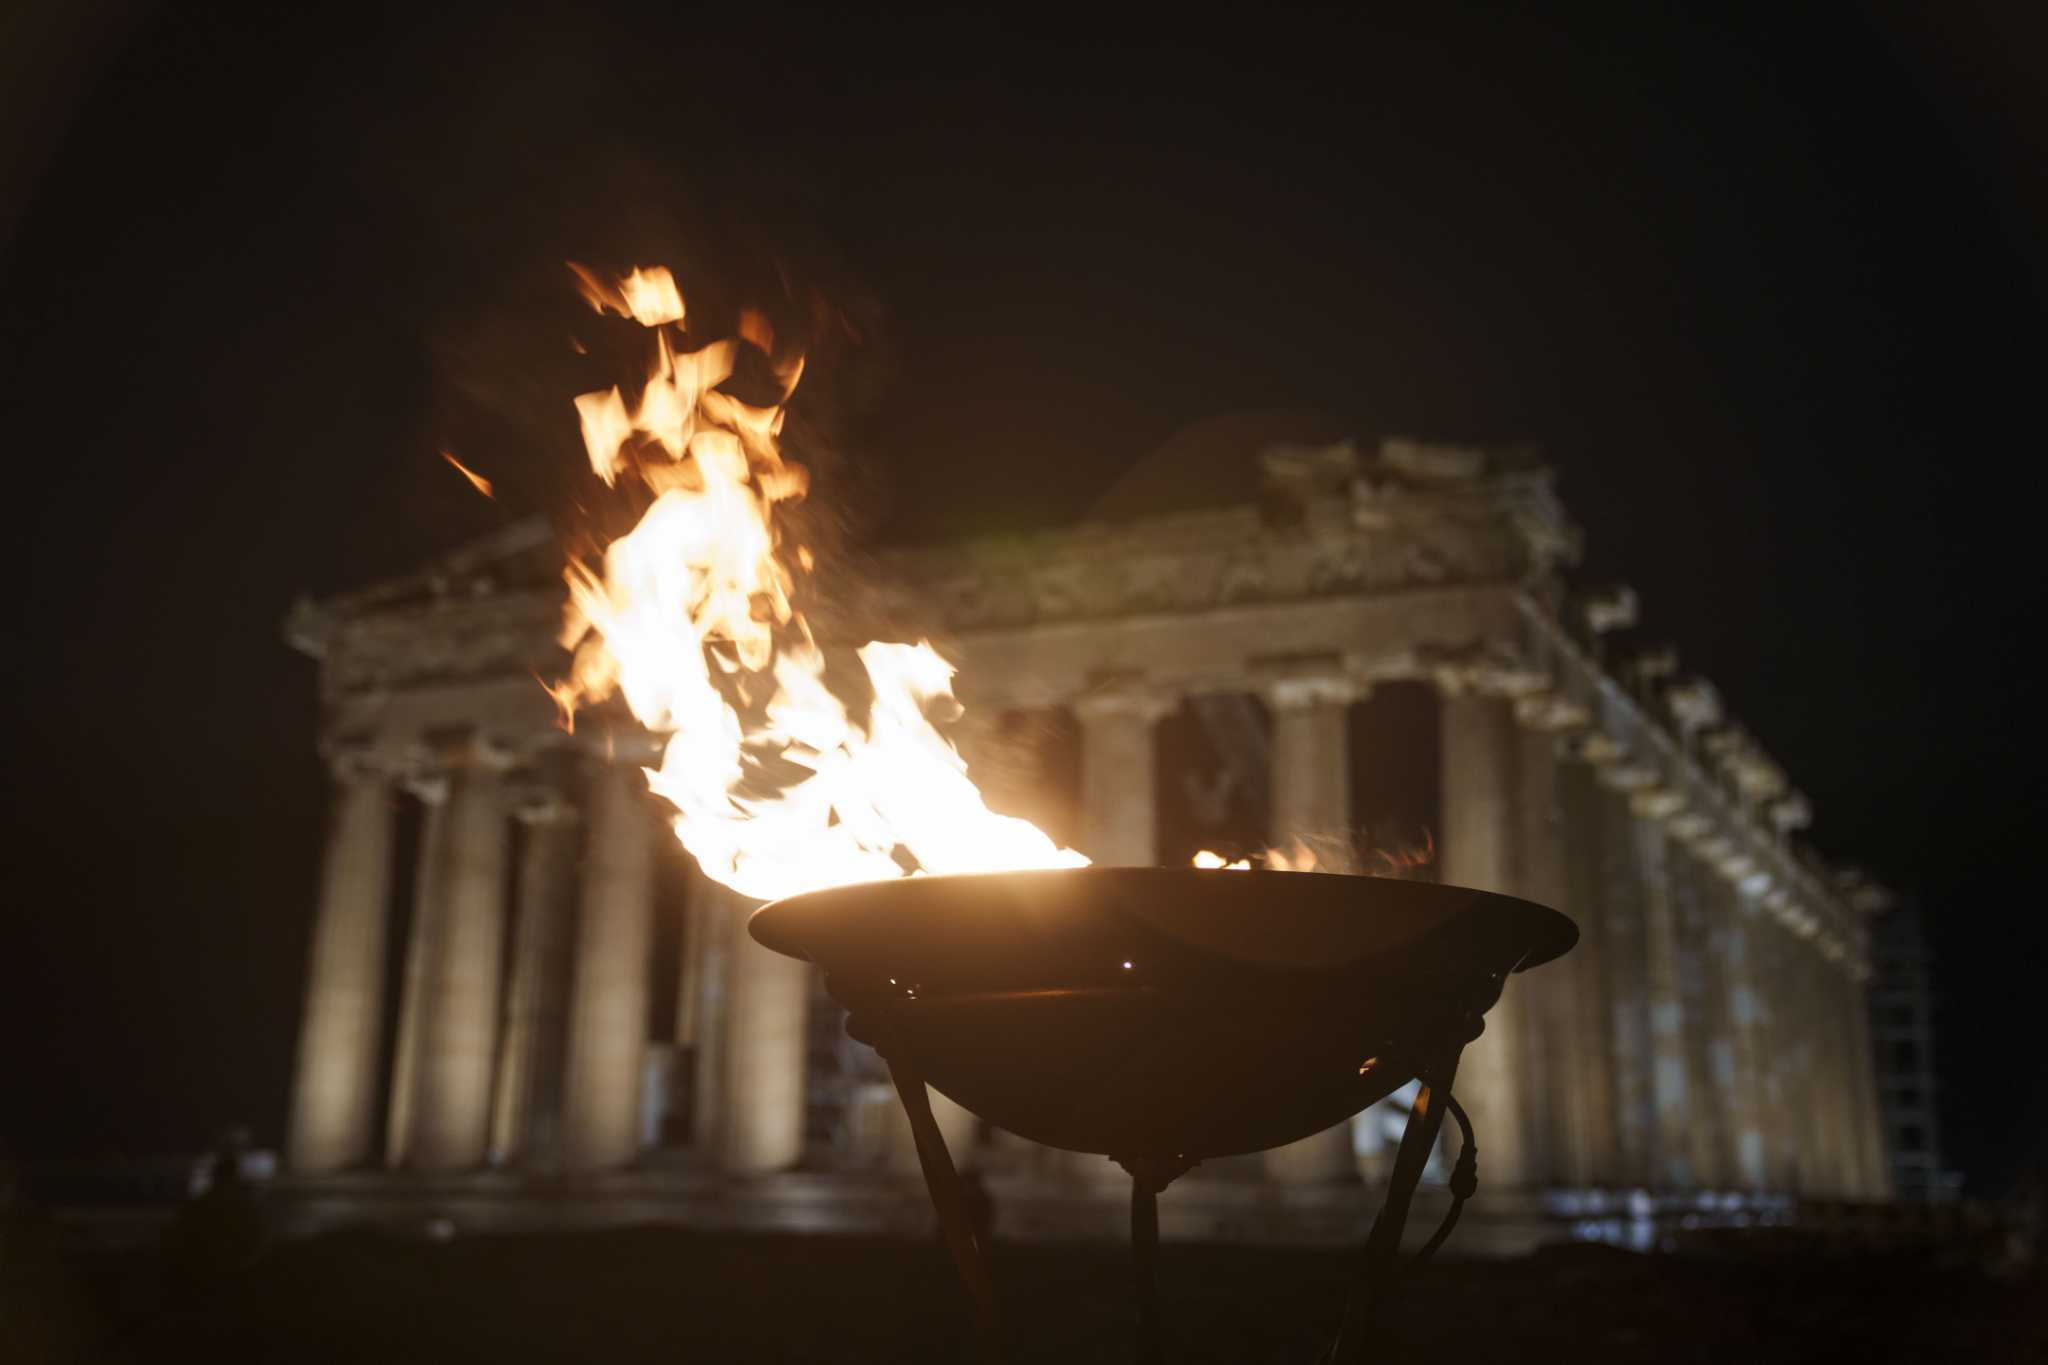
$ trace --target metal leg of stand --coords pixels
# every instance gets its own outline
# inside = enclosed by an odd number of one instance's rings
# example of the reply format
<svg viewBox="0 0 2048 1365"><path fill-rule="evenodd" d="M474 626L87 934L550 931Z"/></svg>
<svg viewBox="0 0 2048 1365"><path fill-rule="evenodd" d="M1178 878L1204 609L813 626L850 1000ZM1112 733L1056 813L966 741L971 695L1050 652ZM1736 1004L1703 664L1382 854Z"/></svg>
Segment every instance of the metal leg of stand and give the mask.
<svg viewBox="0 0 2048 1365"><path fill-rule="evenodd" d="M992 1281L967 1213L960 1179L933 1115L922 1074L900 1051L892 1050L885 1058L896 1089L910 1121L920 1165L947 1245L973 1307L980 1350L984 1361L999 1363L1007 1359Z"/></svg>
<svg viewBox="0 0 2048 1365"><path fill-rule="evenodd" d="M1440 1131L1446 1110L1435 1096L1450 1092L1462 1046L1450 1052L1439 1064L1421 1073L1421 1084L1396 1154L1385 1200L1369 1232L1365 1245L1363 1278L1347 1304L1338 1337L1324 1358L1333 1365L1351 1365L1366 1358L1367 1338L1381 1302L1398 1270L1398 1253L1412 1199Z"/></svg>
<svg viewBox="0 0 2048 1365"><path fill-rule="evenodd" d="M1136 1365L1164 1365L1163 1327L1158 1298L1156 1274L1159 1242L1156 1173L1153 1162L1140 1160L1132 1163L1131 1236L1136 1316Z"/></svg>

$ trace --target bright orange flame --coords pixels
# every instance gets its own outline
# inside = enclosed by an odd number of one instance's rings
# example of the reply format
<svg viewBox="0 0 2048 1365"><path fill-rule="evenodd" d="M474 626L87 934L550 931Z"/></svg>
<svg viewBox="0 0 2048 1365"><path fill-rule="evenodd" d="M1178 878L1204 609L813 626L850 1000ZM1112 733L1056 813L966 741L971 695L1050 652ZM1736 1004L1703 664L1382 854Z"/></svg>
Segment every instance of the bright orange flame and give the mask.
<svg viewBox="0 0 2048 1365"><path fill-rule="evenodd" d="M1399 879L1408 878L1414 870L1428 865L1436 859L1433 840L1428 831L1423 830L1421 845L1373 849L1361 860L1363 875ZM1258 857L1258 864L1266 870L1291 872L1346 871L1356 856L1343 848L1337 851L1338 866L1328 868L1308 840L1296 836L1286 847L1269 846ZM1249 870L1255 865L1251 857L1228 861L1220 854L1205 849L1193 855L1192 866L1202 869Z"/></svg>
<svg viewBox="0 0 2048 1365"><path fill-rule="evenodd" d="M491 481L469 469L450 452L442 451L442 458L457 471L480 493L487 498L494 497Z"/></svg>
<svg viewBox="0 0 2048 1365"><path fill-rule="evenodd" d="M1221 855L1209 850L1201 850L1193 856L1192 865L1198 869L1215 870L1250 870L1251 864L1249 858L1233 861L1226 861Z"/></svg>
<svg viewBox="0 0 2048 1365"><path fill-rule="evenodd" d="M674 829L708 875L748 896L767 898L912 872L977 872L1086 865L1030 823L988 812L959 755L931 719L959 714L949 686L953 668L927 644L872 642L854 652L874 695L857 715L827 684L826 657L794 603L795 575L781 557L776 508L808 491L807 471L783 458L779 445L785 407L803 375L801 354L776 355L774 331L761 313L743 314L739 336L684 350L683 301L667 269L639 269L614 285L572 264L593 308L633 319L655 332L651 371L631 404L618 388L576 399L591 468L609 485L631 471L654 497L639 524L604 548L601 565L572 561L562 643L574 651L569 679L549 689L569 723L576 710L619 692L641 724L668 737L649 786L675 807ZM743 344L763 352L782 389L775 404L755 407L722 391ZM797 562L809 571L811 554L798 547Z"/></svg>
<svg viewBox="0 0 2048 1365"><path fill-rule="evenodd" d="M1315 871L1318 865L1315 854L1302 840L1296 839L1290 848L1268 847L1260 857L1261 866L1270 871ZM1210 870L1252 870L1253 862L1249 857L1227 862L1222 856L1210 850L1200 850L1191 861L1194 868Z"/></svg>
<svg viewBox="0 0 2048 1365"><path fill-rule="evenodd" d="M615 284L607 282L584 266L571 261L567 265L577 277L585 298L596 310L634 319L647 328L682 322L685 317L684 302L670 272L666 268L636 269Z"/></svg>
<svg viewBox="0 0 2048 1365"><path fill-rule="evenodd" d="M1299 872L1317 871L1319 867L1319 860L1314 850L1301 837L1296 837L1288 848L1268 847L1265 856L1265 864L1268 870Z"/></svg>

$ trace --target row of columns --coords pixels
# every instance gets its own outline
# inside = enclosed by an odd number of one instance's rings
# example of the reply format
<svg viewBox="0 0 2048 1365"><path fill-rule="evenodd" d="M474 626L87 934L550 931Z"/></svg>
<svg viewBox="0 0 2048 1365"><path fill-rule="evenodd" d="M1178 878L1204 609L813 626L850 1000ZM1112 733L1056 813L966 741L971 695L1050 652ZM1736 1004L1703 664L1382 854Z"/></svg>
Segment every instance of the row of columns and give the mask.
<svg viewBox="0 0 2048 1365"><path fill-rule="evenodd" d="M630 1163L641 1147L641 1089L648 1045L658 829L640 771L629 763L592 763L581 786L581 811L558 789L515 787L501 758L480 747L464 752L446 775L409 783L424 805L382 1148L384 1165L439 1173L510 1164L594 1173ZM320 888L290 1122L289 1165L309 1175L369 1166L379 1159L376 1125L399 777L370 763L340 764ZM699 1137L730 1170L763 1172L794 1163L802 1142L804 1035L809 969L755 945L741 926L752 905L698 881L686 935L699 969L682 983L689 1017L717 1022L703 1031L713 1060L700 1069ZM525 825L518 868L509 868L513 819ZM506 934L507 877L514 921Z"/></svg>
<svg viewBox="0 0 2048 1365"><path fill-rule="evenodd" d="M1582 930L1578 950L1540 972L1514 978L1462 1062L1459 1094L1486 1141L1489 1182L1499 1185L1616 1185L1877 1194L1884 1179L1860 990L1845 970L1761 912L1755 897L1716 873L1552 730L1523 723L1505 698L1448 688L1441 703L1439 867L1443 880L1567 907ZM631 764L593 764L579 811L559 792L513 791L505 764L479 748L441 778L413 785L426 803L384 1146L387 1164L433 1172L500 1164L597 1171L628 1164L638 1153L653 936L656 830L641 775ZM373 1162L396 788L387 771L340 766L316 927L292 1115L291 1165L314 1174ZM697 878L688 904L678 1040L695 1054L695 1143L733 1173L761 1173L790 1167L802 1155L810 969L756 945L743 928L753 903ZM1093 695L1075 706L1082 733L1081 843L1100 864L1157 862L1155 725L1176 700L1131 690ZM1291 677L1270 681L1272 842L1350 827L1348 711L1359 689L1343 678ZM1267 1179L1297 1185L1356 1178L1348 1124L1264 1155ZM513 898L512 962L501 962L510 820L526 825ZM916 1168L907 1126L894 1125L884 1146L889 1167ZM972 1117L941 1100L936 1110L957 1143L972 1135Z"/></svg>
<svg viewBox="0 0 2048 1365"><path fill-rule="evenodd" d="M1668 805L1561 746L1552 747L1574 867L1571 909L1583 936L1564 973L1549 968L1515 984L1524 997L1569 989L1600 999L1609 1028L1583 1033L1572 1054L1609 1070L1612 1127L1584 1128L1569 1159L1536 1174L1538 1179L1654 1187L1789 1192L1821 1197L1880 1197L1885 1194L1861 985L1849 968L1767 912L1764 877L1730 875L1664 818Z"/></svg>
<svg viewBox="0 0 2048 1365"><path fill-rule="evenodd" d="M1759 898L1709 865L1575 749L1563 731L1522 720L1509 698L1447 687L1441 701L1439 871L1444 881L1566 907L1582 931L1577 950L1541 971L1513 978L1461 1063L1459 1094L1486 1143L1489 1182L1501 1186L1610 1186L1798 1192L1818 1196L1880 1196L1884 1190L1861 988L1848 971L1762 912ZM1359 690L1344 679L1277 680L1263 690L1272 718L1272 842L1350 827L1348 714ZM1102 864L1155 863L1153 725L1170 703L1135 693L1108 693L1081 702L1083 847ZM1357 1172L1347 1125L1265 1154L1266 1178L1287 1185L1349 1179Z"/></svg>

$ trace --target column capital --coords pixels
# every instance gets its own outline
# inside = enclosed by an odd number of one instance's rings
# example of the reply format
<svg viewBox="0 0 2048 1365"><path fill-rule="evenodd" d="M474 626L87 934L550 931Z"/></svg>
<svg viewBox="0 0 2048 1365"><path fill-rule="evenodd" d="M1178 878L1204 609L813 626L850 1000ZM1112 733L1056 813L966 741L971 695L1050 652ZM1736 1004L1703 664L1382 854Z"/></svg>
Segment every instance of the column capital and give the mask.
<svg viewBox="0 0 2048 1365"><path fill-rule="evenodd" d="M1679 842L1689 844L1704 837L1712 827L1712 818L1703 812L1696 810L1685 810L1677 813L1669 819L1668 828L1670 835Z"/></svg>
<svg viewBox="0 0 2048 1365"><path fill-rule="evenodd" d="M1579 759L1597 768L1603 768L1620 762L1627 757L1627 748L1612 736L1601 730L1596 729L1584 734L1577 742L1576 755Z"/></svg>
<svg viewBox="0 0 2048 1365"><path fill-rule="evenodd" d="M431 769L415 765L401 775L402 786L407 792L428 805L443 805L449 796L451 784L450 774L444 769Z"/></svg>
<svg viewBox="0 0 2048 1365"><path fill-rule="evenodd" d="M1294 710L1322 706L1347 706L1364 698L1371 691L1368 685L1348 674L1304 674L1266 678L1260 682L1259 691L1266 704L1276 710Z"/></svg>
<svg viewBox="0 0 2048 1365"><path fill-rule="evenodd" d="M1583 594L1578 603L1579 613L1589 629L1597 636L1636 626L1640 619L1640 598L1631 585L1619 584Z"/></svg>
<svg viewBox="0 0 2048 1365"><path fill-rule="evenodd" d="M1794 790L1767 806L1768 820L1781 835L1809 827L1813 819L1813 809L1809 800L1803 793Z"/></svg>
<svg viewBox="0 0 2048 1365"><path fill-rule="evenodd" d="M369 1161L373 1150L373 1114L381 1043L385 943L389 932L387 899L395 814L382 783L366 781L346 785L337 795L323 866L293 1087L288 1153L292 1169L312 1173L337 1171Z"/></svg>
<svg viewBox="0 0 2048 1365"><path fill-rule="evenodd" d="M578 730L574 747L588 759L603 764L658 765L666 748L668 736L637 727L626 729L600 725Z"/></svg>
<svg viewBox="0 0 2048 1365"><path fill-rule="evenodd" d="M519 787L512 797L512 815L521 823L528 826L541 825L574 824L581 819L581 810L551 784L537 782Z"/></svg>
<svg viewBox="0 0 2048 1365"><path fill-rule="evenodd" d="M1820 930L1821 924L1820 918L1805 906L1795 901L1789 907L1784 918L1787 926L1795 936L1803 940L1811 940L1816 937Z"/></svg>
<svg viewBox="0 0 2048 1365"><path fill-rule="evenodd" d="M511 771L516 765L519 757L513 746L501 737L490 732L470 727L438 733L429 731L422 741L439 761L451 769L501 774Z"/></svg>
<svg viewBox="0 0 2048 1365"><path fill-rule="evenodd" d="M1556 683L1550 672L1525 660L1517 649L1496 645L1483 645L1454 651L1431 651L1435 656L1418 658L1423 670L1443 694L1452 697L1471 695L1514 701L1547 693Z"/></svg>
<svg viewBox="0 0 2048 1365"><path fill-rule="evenodd" d="M1734 840L1725 834L1709 833L1704 837L1691 841L1691 849L1697 857L1710 864L1717 864L1722 860L1735 855L1736 847Z"/></svg>
<svg viewBox="0 0 2048 1365"><path fill-rule="evenodd" d="M1792 789L1785 771L1759 747L1751 737L1744 735L1741 741L1720 756L1721 766L1735 784L1743 799L1752 805L1768 808L1770 804L1782 798Z"/></svg>
<svg viewBox="0 0 2048 1365"><path fill-rule="evenodd" d="M1474 637L1458 643L1422 642L1410 653L1410 675L1430 680L1447 699L1471 694L1512 701L1552 690L1557 684L1550 670L1534 657L1522 639L1511 636Z"/></svg>
<svg viewBox="0 0 2048 1365"><path fill-rule="evenodd" d="M1674 721L1689 743L1694 736L1723 723L1726 714L1718 691L1706 679L1696 676L1678 678L1664 689L1664 699Z"/></svg>
<svg viewBox="0 0 2048 1365"><path fill-rule="evenodd" d="M1739 884L1758 870L1758 866L1753 856L1738 850L1728 854L1714 863L1715 870L1726 880Z"/></svg>
<svg viewBox="0 0 2048 1365"><path fill-rule="evenodd" d="M1070 704L1075 715L1084 722L1114 718L1131 718L1153 724L1179 707L1180 695L1162 689L1118 682L1102 686L1076 697Z"/></svg>
<svg viewBox="0 0 2048 1365"><path fill-rule="evenodd" d="M1368 695L1371 685L1360 668L1352 667L1353 661L1335 651L1254 657L1246 661L1247 683L1275 710L1289 710L1324 705L1345 706Z"/></svg>
<svg viewBox="0 0 2048 1365"><path fill-rule="evenodd" d="M1653 788L1657 782L1658 772L1652 765L1623 758L1599 767L1598 778L1601 784L1613 790L1634 793Z"/></svg>
<svg viewBox="0 0 2048 1365"><path fill-rule="evenodd" d="M1561 692L1547 689L1515 699L1516 720L1526 728L1551 734L1568 734L1584 731L1592 725L1592 717L1588 707Z"/></svg>
<svg viewBox="0 0 2048 1365"><path fill-rule="evenodd" d="M1687 800L1683 793L1668 787L1650 785L1635 791L1630 798L1631 811L1638 816L1649 820L1666 821L1686 810Z"/></svg>
<svg viewBox="0 0 2048 1365"><path fill-rule="evenodd" d="M389 755L382 752L372 743L322 745L322 751L331 777L336 784L348 786L375 781L390 781L399 775Z"/></svg>

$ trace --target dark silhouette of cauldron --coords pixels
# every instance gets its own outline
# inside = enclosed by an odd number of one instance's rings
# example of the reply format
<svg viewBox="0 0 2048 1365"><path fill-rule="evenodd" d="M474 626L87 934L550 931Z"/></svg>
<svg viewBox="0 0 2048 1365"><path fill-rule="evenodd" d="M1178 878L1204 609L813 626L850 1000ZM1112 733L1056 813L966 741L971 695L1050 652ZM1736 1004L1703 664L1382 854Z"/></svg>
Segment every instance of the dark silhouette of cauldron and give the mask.
<svg viewBox="0 0 2048 1365"><path fill-rule="evenodd" d="M1557 912L1506 896L1428 883L1300 873L1148 868L1087 868L863 883L787 898L756 911L749 930L766 947L822 965L828 991L849 1010L848 1031L883 1054L909 1113L934 1205L976 1309L986 1355L1003 1355L993 1291L964 1211L958 1177L928 1108L926 1082L991 1123L1050 1146L1111 1156L1132 1173L1140 1360L1162 1358L1152 1268L1157 1238L1156 1193L1200 1160L1275 1147L1328 1129L1418 1076L1424 1084L1368 1247L1369 1274L1331 1359L1357 1351L1375 1287L1384 1285L1414 1187L1441 1123L1458 1057L1510 974L1558 957L1576 943L1576 926Z"/></svg>

